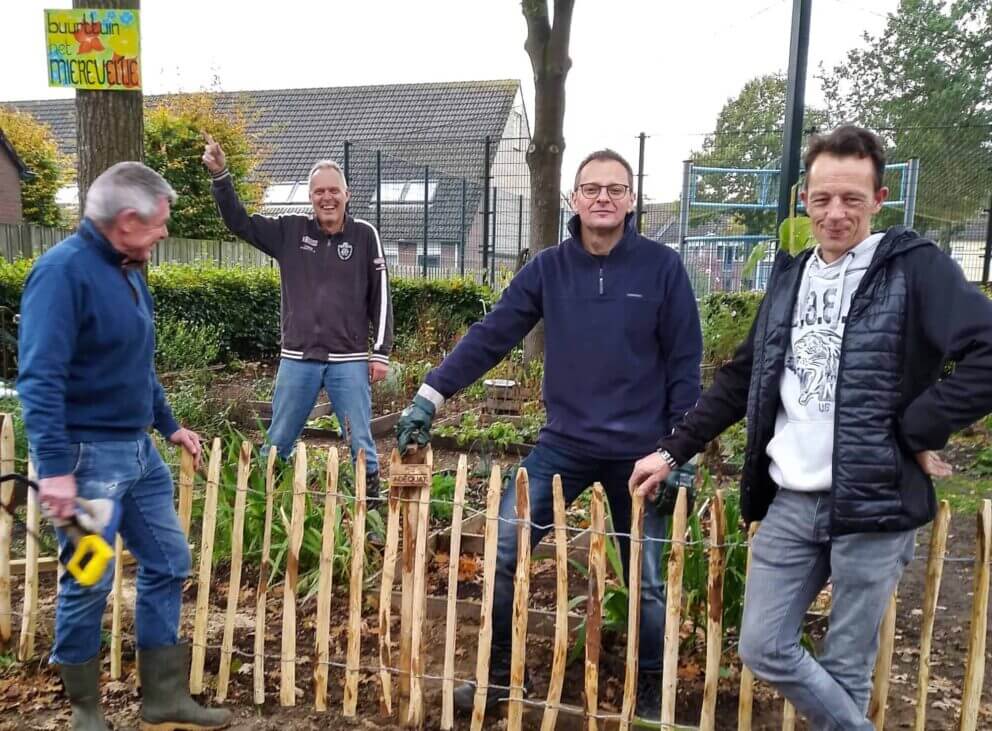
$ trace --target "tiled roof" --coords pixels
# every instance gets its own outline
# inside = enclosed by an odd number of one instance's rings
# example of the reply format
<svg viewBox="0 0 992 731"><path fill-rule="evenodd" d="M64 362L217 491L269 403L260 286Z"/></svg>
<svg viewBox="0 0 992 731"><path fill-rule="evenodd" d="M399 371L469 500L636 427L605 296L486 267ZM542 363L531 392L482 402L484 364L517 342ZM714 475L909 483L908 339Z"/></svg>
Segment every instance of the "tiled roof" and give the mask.
<svg viewBox="0 0 992 731"><path fill-rule="evenodd" d="M344 141L352 143L348 162L353 214L374 221L375 149L382 150L382 180L422 180L425 164L439 181L431 211L429 225L431 238L458 240L462 206L462 178L467 178L466 227L470 227L481 200L485 136L492 137L491 160L495 155L520 86L517 80L486 80L478 81L293 89L212 93L220 112L239 106L248 113L250 129L269 152L259 172L272 182L304 181L312 163L328 157L344 164ZM54 100L1 102L0 105L24 111L50 126L63 153L76 154L74 99ZM423 206L384 207L383 238L420 238L423 230ZM145 104L151 106L165 97L147 96Z"/></svg>
<svg viewBox="0 0 992 731"><path fill-rule="evenodd" d="M211 92L221 112L240 104L251 116L250 128L271 151L260 172L275 182L303 178L314 160L327 157L342 160L344 141L374 146L415 163L430 163L439 169L458 176L481 176L481 142L487 134L497 141L502 134L520 84L514 80L477 81L230 92ZM0 102L0 105L24 111L50 126L63 152L75 155L75 100L71 99ZM147 96L145 105L152 105L165 97Z"/></svg>

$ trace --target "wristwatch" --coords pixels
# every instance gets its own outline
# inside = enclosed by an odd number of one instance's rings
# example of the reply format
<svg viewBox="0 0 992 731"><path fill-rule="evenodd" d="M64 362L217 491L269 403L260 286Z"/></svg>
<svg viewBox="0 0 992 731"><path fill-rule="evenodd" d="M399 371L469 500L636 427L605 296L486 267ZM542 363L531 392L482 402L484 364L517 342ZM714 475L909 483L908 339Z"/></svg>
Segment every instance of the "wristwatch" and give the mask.
<svg viewBox="0 0 992 731"><path fill-rule="evenodd" d="M680 466L673 456L665 449L662 448L657 450L657 452L666 462L673 471L678 469Z"/></svg>

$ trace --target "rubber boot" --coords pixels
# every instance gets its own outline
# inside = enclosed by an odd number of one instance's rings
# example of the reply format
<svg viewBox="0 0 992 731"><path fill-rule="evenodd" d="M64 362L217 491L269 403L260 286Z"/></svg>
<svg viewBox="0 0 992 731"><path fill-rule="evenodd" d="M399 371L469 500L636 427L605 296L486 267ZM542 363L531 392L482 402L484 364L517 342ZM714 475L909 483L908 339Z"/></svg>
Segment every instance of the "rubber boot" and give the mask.
<svg viewBox="0 0 992 731"><path fill-rule="evenodd" d="M651 672L642 671L638 674L635 712L635 716L646 721L659 722L661 717L661 697L662 673L657 671Z"/></svg>
<svg viewBox="0 0 992 731"><path fill-rule="evenodd" d="M510 694L510 676L511 654L509 650L499 649L494 647L492 651L489 676L489 686L486 694L485 715L487 716L502 702L506 701ZM467 682L460 685L454 692L454 704L456 711L462 714L469 715L473 712L476 689L476 683ZM530 688L530 681L529 670L525 669L524 690L524 698L528 696Z"/></svg>
<svg viewBox="0 0 992 731"><path fill-rule="evenodd" d="M231 711L222 708L212 709L202 707L192 699L189 691L190 651L189 643L174 645L139 651L139 665L143 698L141 716L141 731L204 731L223 728L229 725L232 719Z"/></svg>
<svg viewBox="0 0 992 731"><path fill-rule="evenodd" d="M71 729L75 731L108 731L100 706L99 682L100 678L100 660L99 655L84 664L60 664L60 671L66 694L70 700L72 712Z"/></svg>

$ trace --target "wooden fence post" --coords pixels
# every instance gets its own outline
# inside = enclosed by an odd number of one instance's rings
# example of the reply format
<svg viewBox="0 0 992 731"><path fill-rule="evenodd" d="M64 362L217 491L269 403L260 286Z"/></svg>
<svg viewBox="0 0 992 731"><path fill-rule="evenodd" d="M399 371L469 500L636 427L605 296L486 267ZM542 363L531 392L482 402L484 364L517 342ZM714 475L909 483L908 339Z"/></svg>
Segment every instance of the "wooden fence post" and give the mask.
<svg viewBox="0 0 992 731"><path fill-rule="evenodd" d="M114 568L112 610L111 645L110 649L111 661L110 676L112 680L119 680L122 674L122 598L123 560L123 543L119 534L115 538L114 559Z"/></svg>
<svg viewBox="0 0 992 731"><path fill-rule="evenodd" d="M29 538L26 542L25 559L24 598L22 608L22 620L18 646L18 660L24 663L33 657L35 646L35 635L38 606L38 569L39 547L36 540ZM36 492L29 489L27 495L27 505L26 522L27 528L37 534L40 520L40 507ZM29 479L35 479L36 475L33 464L29 462L28 473Z"/></svg>
<svg viewBox="0 0 992 731"><path fill-rule="evenodd" d="M942 577L950 515L948 500L941 500L932 530L926 572L926 580L921 631L920 657L916 700L915 731L925 731L933 631L937 604Z"/></svg>
<svg viewBox="0 0 992 731"><path fill-rule="evenodd" d="M355 502L352 520L352 561L350 579L348 635L346 666L346 678L343 703L343 715L347 718L354 718L357 708L361 637L362 586L364 573L365 530L366 514L366 461L364 449L359 449L355 465Z"/></svg>
<svg viewBox="0 0 992 731"><path fill-rule="evenodd" d="M0 643L5 644L9 642L12 636L12 620L10 554L13 525L13 518L5 510L0 510ZM9 474L15 471L15 440L11 415L3 414L0 429L0 473ZM0 500L5 504L10 504L13 495L14 483L9 481L0 485Z"/></svg>
<svg viewBox="0 0 992 731"><path fill-rule="evenodd" d="M667 579L667 591L666 622L663 666L661 724L674 724L677 687L678 657L680 638L685 541L687 502L686 489L680 486L674 509Z"/></svg>
<svg viewBox="0 0 992 731"><path fill-rule="evenodd" d="M628 589L628 616L625 681L620 725L621 731L627 731L632 723L636 707L636 699L638 668L638 655L641 607L641 586L643 543L644 501L642 496L635 494L632 498L632 505L630 527L630 557Z"/></svg>
<svg viewBox="0 0 992 731"><path fill-rule="evenodd" d="M178 514L183 533L188 537L192 513L193 493L193 487L195 478L194 457L185 449L180 449L180 458Z"/></svg>
<svg viewBox="0 0 992 731"><path fill-rule="evenodd" d="M333 446L328 449L325 485L325 493L317 602L316 652L317 656L317 663L314 669L315 693L315 707L317 711L326 711L327 707L326 701L329 672L329 629L333 580L333 563L337 520L336 515L337 489L339 469L337 449Z"/></svg>
<svg viewBox="0 0 992 731"><path fill-rule="evenodd" d="M402 489L391 482L388 497L388 511L386 537L379 600L379 640L380 678L382 694L382 703L385 714L392 715L392 682L391 669L393 665L391 643L391 617L392 595L398 551L400 523L403 515L401 499ZM391 475L395 473L394 463L399 461L399 454L395 450L391 464Z"/></svg>
<svg viewBox="0 0 992 731"><path fill-rule="evenodd" d="M467 484L467 455L461 454L457 466L449 550L448 593L446 611L445 640L443 675L441 727L443 731L448 731L453 727L454 717L453 697L454 685L454 670L456 643L457 600L462 526L465 495Z"/></svg>
<svg viewBox="0 0 992 731"><path fill-rule="evenodd" d="M423 629L426 611L426 589L427 537L429 518L431 478L423 485L410 491L418 499L413 513L416 517L413 593L413 615L411 627L410 682L410 701L408 707L407 725L419 727L423 724L424 717L423 694ZM426 472L433 477L433 454L429 445L425 454Z"/></svg>
<svg viewBox="0 0 992 731"><path fill-rule="evenodd" d="M880 630L879 648L875 667L872 697L869 706L868 717L874 724L877 731L881 731L884 725L891 672L897 611L897 595L895 590L890 599Z"/></svg>
<svg viewBox="0 0 992 731"><path fill-rule="evenodd" d="M708 601L706 665L702 708L700 720L700 731L714 731L716 727L716 706L722 648L722 627L725 549L724 542L726 533L723 491L718 489L710 506L710 539L708 563Z"/></svg>
<svg viewBox="0 0 992 731"><path fill-rule="evenodd" d="M556 614L553 659L547 702L542 722L541 731L554 731L557 722L559 706L564 683L568 646L568 542L565 505L561 477L556 474L553 478L553 496L557 591L556 602Z"/></svg>
<svg viewBox="0 0 992 731"><path fill-rule="evenodd" d="M296 448L292 492L292 508L283 595L283 622L282 627L280 703L283 707L295 705L296 691L296 601L298 586L299 560L305 517L306 495L308 487L308 465L306 444L301 441Z"/></svg>
<svg viewBox="0 0 992 731"><path fill-rule="evenodd" d="M738 731L750 731L752 722L753 695L754 689L754 677L752 671L742 663L741 668L738 714ZM755 521L750 524L748 534L748 546L746 566L746 584L748 579L752 560L752 548L756 533L760 525L760 521Z"/></svg>
<svg viewBox="0 0 992 731"><path fill-rule="evenodd" d="M519 467L516 475L517 561L514 583L514 591L510 685L508 717L508 730L519 731L522 725L523 699L523 687L525 679L525 659L528 617L529 582L531 547L531 519L528 476L525 468Z"/></svg>
<svg viewBox="0 0 992 731"><path fill-rule="evenodd" d="M977 727L977 722L984 680L987 621L989 599L990 561L992 557L992 501L987 499L982 501L978 512L977 527L976 554L973 588L973 603L970 630L970 638L962 700L961 712L960 731L974 731Z"/></svg>
<svg viewBox="0 0 992 731"><path fill-rule="evenodd" d="M265 488L265 507L263 531L263 542L256 603L253 680L253 699L255 704L260 705L264 703L265 691L264 658L266 622L266 604L271 567L271 542L274 482L274 468L277 455L277 447L271 446L267 460Z"/></svg>
<svg viewBox="0 0 992 731"><path fill-rule="evenodd" d="M399 669L398 714L401 724L405 724L410 717L410 703L412 687L411 667L412 659L412 622L414 610L414 566L416 543L416 520L417 512L414 505L413 488L404 487L400 490L400 502L402 541L401 576L401 615L399 649L400 658Z"/></svg>
<svg viewBox="0 0 992 731"><path fill-rule="evenodd" d="M484 545L483 593L480 615L480 625L476 669L476 679L477 683L470 731L481 731L485 715L485 707L488 691L492 633L492 611L499 525L499 509L501 486L501 475L499 465L494 463L491 471L488 489Z"/></svg>
<svg viewBox="0 0 992 731"><path fill-rule="evenodd" d="M590 530L588 590L586 625L585 667L585 702L589 731L598 731L598 668L601 651L602 611L602 602L605 592L606 551L604 491L601 484L597 482L593 486L592 499L590 505Z"/></svg>
<svg viewBox="0 0 992 731"><path fill-rule="evenodd" d="M794 731L797 718L796 709L787 699L783 701L782 724L782 731Z"/></svg>
<svg viewBox="0 0 992 731"><path fill-rule="evenodd" d="M231 561L227 603L216 696L219 703L226 700L233 654L234 624L240 593L245 515L249 474L251 469L252 447L248 441L243 441L240 448L236 486L231 544Z"/></svg>
<svg viewBox="0 0 992 731"><path fill-rule="evenodd" d="M190 676L190 692L195 695L203 693L203 679L207 637L207 626L213 549L215 534L216 511L218 498L218 487L221 465L221 439L214 438L211 449L205 497L200 548L200 560Z"/></svg>

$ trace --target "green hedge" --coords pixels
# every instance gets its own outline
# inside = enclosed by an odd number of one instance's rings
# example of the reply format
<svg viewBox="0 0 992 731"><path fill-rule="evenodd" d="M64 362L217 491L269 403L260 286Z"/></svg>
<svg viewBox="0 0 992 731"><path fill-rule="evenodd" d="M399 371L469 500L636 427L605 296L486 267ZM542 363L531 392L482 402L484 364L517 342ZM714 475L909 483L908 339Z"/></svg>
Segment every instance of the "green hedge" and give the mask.
<svg viewBox="0 0 992 731"><path fill-rule="evenodd" d="M712 293L701 301L700 314L704 340L704 363L718 365L730 360L738 345L746 338L764 295L764 292L753 292L731 293Z"/></svg>
<svg viewBox="0 0 992 731"><path fill-rule="evenodd" d="M279 348L279 310L280 290L278 270L262 268L227 268L187 265L163 265L150 270L149 281L156 303L157 318L161 321L181 321L212 326L220 330L220 351L223 358L259 359L276 356ZM435 280L393 278L391 282L394 313L394 330L397 343L413 349L434 347L449 348L469 325L481 318L484 304L486 309L492 306L496 295L488 288L463 279ZM713 293L700 302L700 311L704 340L704 363L720 364L730 359L738 344L744 340L763 297L762 292ZM0 305L17 313L24 280L32 264L30 260L0 261ZM992 296L992 285L984 290Z"/></svg>
<svg viewBox="0 0 992 731"><path fill-rule="evenodd" d="M149 282L156 304L156 318L160 321L183 321L200 325L210 325L220 330L221 356L227 358L257 359L277 356L279 348L280 324L279 320L280 284L278 269L222 267L168 264L149 269ZM429 280L393 278L391 284L394 314L394 330L397 341L416 337L427 321L444 334L459 333L482 316L483 306L490 307L495 299L491 290L467 280ZM26 260L12 262L0 261L0 304L18 312L23 284L33 262Z"/></svg>

